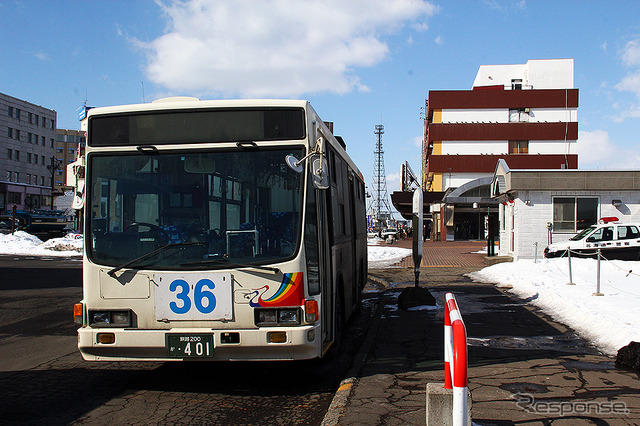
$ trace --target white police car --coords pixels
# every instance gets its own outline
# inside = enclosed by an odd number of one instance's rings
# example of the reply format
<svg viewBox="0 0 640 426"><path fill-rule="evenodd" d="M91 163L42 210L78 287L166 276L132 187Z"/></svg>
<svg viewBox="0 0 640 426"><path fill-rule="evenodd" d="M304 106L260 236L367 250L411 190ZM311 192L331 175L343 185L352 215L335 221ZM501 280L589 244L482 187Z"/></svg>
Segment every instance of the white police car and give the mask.
<svg viewBox="0 0 640 426"><path fill-rule="evenodd" d="M567 250L571 250L571 256L582 257L595 257L599 248L602 256L606 259L631 260L640 260L640 223L620 223L616 217L601 219L599 223L585 229L567 241L552 244L545 248L544 255L548 258L567 256Z"/></svg>

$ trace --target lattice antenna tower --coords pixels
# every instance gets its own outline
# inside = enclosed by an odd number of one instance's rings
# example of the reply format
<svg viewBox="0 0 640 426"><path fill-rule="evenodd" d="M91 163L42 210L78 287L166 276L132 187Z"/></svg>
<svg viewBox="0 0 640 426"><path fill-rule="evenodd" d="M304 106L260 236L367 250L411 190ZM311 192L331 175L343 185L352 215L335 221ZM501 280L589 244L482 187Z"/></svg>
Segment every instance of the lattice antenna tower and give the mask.
<svg viewBox="0 0 640 426"><path fill-rule="evenodd" d="M384 220L391 217L391 211L388 200L385 169L383 157L384 153L382 145L382 136L384 133L384 125L375 125L375 133L377 137L376 146L374 152L374 169L372 190L375 191L371 208L375 217L378 221L380 227Z"/></svg>

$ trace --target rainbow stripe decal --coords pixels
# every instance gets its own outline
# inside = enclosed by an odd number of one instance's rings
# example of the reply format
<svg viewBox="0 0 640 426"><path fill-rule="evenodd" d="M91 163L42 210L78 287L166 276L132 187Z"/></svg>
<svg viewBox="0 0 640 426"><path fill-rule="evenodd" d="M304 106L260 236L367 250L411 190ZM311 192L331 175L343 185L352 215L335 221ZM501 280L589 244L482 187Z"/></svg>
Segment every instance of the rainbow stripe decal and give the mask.
<svg viewBox="0 0 640 426"><path fill-rule="evenodd" d="M253 296L249 302L251 307L272 307L295 306L302 306L304 298L303 274L301 271L296 273L288 273L284 274L282 282L276 293L266 299L262 298L263 294L267 292L270 287L267 285L254 291Z"/></svg>

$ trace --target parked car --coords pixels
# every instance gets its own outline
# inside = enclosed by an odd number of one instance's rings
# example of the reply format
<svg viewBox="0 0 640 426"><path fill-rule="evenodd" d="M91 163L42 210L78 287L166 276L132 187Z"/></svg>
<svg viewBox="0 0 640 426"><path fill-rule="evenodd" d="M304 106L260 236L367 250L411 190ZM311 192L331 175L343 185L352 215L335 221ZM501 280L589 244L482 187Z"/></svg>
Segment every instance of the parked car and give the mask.
<svg viewBox="0 0 640 426"><path fill-rule="evenodd" d="M598 248L605 259L632 260L640 260L640 223L626 223L616 222L617 218L605 218L595 225L589 226L567 241L552 244L545 248L544 254L546 258L562 257L567 256L567 251L571 250L571 256L582 257L595 257Z"/></svg>
<svg viewBox="0 0 640 426"><path fill-rule="evenodd" d="M67 219L62 211L35 210L27 212L27 211L18 210L15 214L14 230L23 230L44 240L52 238L64 236L65 234L64 230L68 225ZM11 222L12 214L10 209L0 213L0 233L11 233Z"/></svg>
<svg viewBox="0 0 640 426"><path fill-rule="evenodd" d="M394 238L398 238L398 230L395 228L387 228L382 231L381 235L383 239L386 239L390 237Z"/></svg>

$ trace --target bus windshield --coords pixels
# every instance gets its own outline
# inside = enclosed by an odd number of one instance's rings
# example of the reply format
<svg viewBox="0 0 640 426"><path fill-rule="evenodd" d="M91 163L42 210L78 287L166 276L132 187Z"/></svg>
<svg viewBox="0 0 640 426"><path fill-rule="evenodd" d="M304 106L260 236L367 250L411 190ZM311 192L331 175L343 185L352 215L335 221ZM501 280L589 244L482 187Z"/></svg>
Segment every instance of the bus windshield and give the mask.
<svg viewBox="0 0 640 426"><path fill-rule="evenodd" d="M193 151L145 154L131 153L116 155L93 154L89 156L89 182L87 186L88 232L90 236L87 255L92 262L109 266L128 264L130 268L189 269L204 267L211 269L272 263L291 258L295 255L300 240L303 176L287 167L284 160L288 153L300 158L304 155L302 146L284 149L225 151Z"/></svg>

